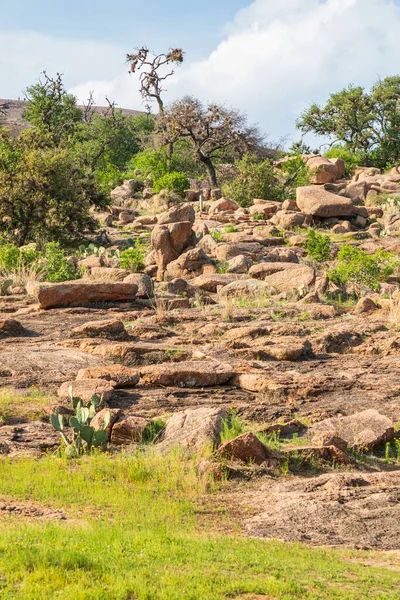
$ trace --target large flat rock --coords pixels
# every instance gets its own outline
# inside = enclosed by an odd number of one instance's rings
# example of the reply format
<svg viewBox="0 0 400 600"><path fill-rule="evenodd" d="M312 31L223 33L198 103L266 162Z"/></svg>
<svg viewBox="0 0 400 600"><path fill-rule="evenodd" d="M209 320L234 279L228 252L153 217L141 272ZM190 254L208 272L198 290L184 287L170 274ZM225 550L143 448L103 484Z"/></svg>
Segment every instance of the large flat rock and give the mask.
<svg viewBox="0 0 400 600"><path fill-rule="evenodd" d="M44 309L60 307L72 307L85 306L92 303L110 302L131 301L135 298L138 288L137 284L117 282L84 282L79 280L62 283L49 283L29 282L27 286L27 293L37 299L40 307Z"/></svg>
<svg viewBox="0 0 400 600"><path fill-rule="evenodd" d="M391 420L374 409L370 409L345 417L336 417L324 420L310 428L310 435L322 432L331 432L336 434L346 441L350 448L371 449L383 443L391 440L394 435L394 426Z"/></svg>
<svg viewBox="0 0 400 600"><path fill-rule="evenodd" d="M315 270L306 265L296 265L292 267L275 273L266 277L265 282L270 286L281 292L289 292L294 289L307 288L315 283Z"/></svg>
<svg viewBox="0 0 400 600"><path fill-rule="evenodd" d="M307 186L297 188L296 193L296 204L303 214L326 218L335 217L343 217L351 215L354 209L352 199L339 196L327 191L323 187L315 186Z"/></svg>
<svg viewBox="0 0 400 600"><path fill-rule="evenodd" d="M225 384L234 374L232 367L229 365L211 361L188 361L175 364L173 363L165 363L147 366L140 369L141 379L143 383L154 385L158 385L178 387L188 387L192 388L199 387L207 387L221 385Z"/></svg>

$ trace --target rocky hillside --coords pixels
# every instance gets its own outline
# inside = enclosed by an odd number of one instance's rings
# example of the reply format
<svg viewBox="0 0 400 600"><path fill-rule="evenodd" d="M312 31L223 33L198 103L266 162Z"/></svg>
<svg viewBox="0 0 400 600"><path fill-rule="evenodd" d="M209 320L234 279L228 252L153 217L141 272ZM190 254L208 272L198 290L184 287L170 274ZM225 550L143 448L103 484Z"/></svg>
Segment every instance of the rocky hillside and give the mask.
<svg viewBox="0 0 400 600"><path fill-rule="evenodd" d="M28 103L20 100L4 99L0 99L0 106L4 106L6 110L5 116L0 116L0 124L7 127L10 127L15 135L28 126L27 122L22 117L24 111ZM138 114L142 114L142 111L127 109L121 109L122 113L126 115L130 115L134 116ZM104 113L107 111L107 107L98 106L93 109L98 113Z"/></svg>
<svg viewBox="0 0 400 600"><path fill-rule="evenodd" d="M296 201L279 202L256 200L246 209L211 189L189 190L185 204L166 192L155 195L132 179L112 192L113 204L108 212L95 215L103 224L103 251L69 259L84 270L84 277L68 283L4 283L0 306L1 386L24 394L35 385L48 394L47 418L29 420L24 414L5 419L0 431L1 452L11 457L27 452L37 454L58 444L58 436L46 420L54 407L64 414L72 414L68 390L87 401L94 393L103 397L112 413L108 429L111 445L117 449L140 445L144 431L156 417L167 420L166 430L156 443L161 450L180 445L199 449L206 441L216 448L212 457L198 465L199 471L248 480L266 476L260 490L252 485L235 490L232 501L243 514L243 525L251 535L305 541L312 544L399 550L398 496L400 487L399 472L400 373L399 242L400 212L396 200L400 191L400 175L396 169L385 175L375 169L358 169L351 181L343 178L344 164L316 156L303 158L314 166L313 185L298 188ZM146 253L141 273L122 267L118 252L130 247L133 266L139 246ZM271 483L270 476L289 472L297 477ZM231 423L232 439L220 439L226 422ZM104 412L94 423L101 429Z"/></svg>

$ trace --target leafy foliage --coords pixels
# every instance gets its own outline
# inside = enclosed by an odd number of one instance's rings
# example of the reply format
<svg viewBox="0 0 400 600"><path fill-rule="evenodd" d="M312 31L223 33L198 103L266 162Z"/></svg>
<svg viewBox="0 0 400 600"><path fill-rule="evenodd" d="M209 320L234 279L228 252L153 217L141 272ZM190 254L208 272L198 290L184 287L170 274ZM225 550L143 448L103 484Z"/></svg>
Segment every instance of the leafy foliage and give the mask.
<svg viewBox="0 0 400 600"><path fill-rule="evenodd" d="M49 139L57 146L63 141L70 139L73 134L78 123L82 122L82 111L78 108L76 98L72 95L67 93L64 87L61 74L57 73L57 75L54 79L50 77L44 72L44 81L39 80L39 82L27 88L26 95L29 101L22 117L37 129L36 130Z"/></svg>
<svg viewBox="0 0 400 600"><path fill-rule="evenodd" d="M297 187L310 185L311 172L309 168L305 163L300 155L297 155L282 163L281 168L285 175L285 180L281 184L282 188L280 194L282 198L290 198L295 199L295 191Z"/></svg>
<svg viewBox="0 0 400 600"><path fill-rule="evenodd" d="M36 131L32 130L23 131L16 139L4 130L0 130L0 219L3 237L8 241L20 246L30 242L43 242L58 240L65 243L85 230L94 231L95 221L90 214L90 209L93 204L102 208L106 203L106 198L99 191L92 177L79 166L67 149L48 146L46 139Z"/></svg>
<svg viewBox="0 0 400 600"><path fill-rule="evenodd" d="M45 263L45 280L51 282L59 282L76 279L80 277L80 273L76 269L74 265L68 262L60 245L56 242L49 242L45 247L44 257Z"/></svg>
<svg viewBox="0 0 400 600"><path fill-rule="evenodd" d="M242 206L249 206L255 198L264 199L279 199L280 193L277 187L278 183L274 173L274 169L271 161L267 159L259 162L255 156L248 154L234 164L238 175L231 180L223 184L222 189L224 196L228 197L235 201Z"/></svg>
<svg viewBox="0 0 400 600"><path fill-rule="evenodd" d="M330 240L329 236L325 236L310 228L307 233L307 240L304 244L305 249L306 247L308 257L319 262L325 261L330 259L331 253L331 249Z"/></svg>
<svg viewBox="0 0 400 600"><path fill-rule="evenodd" d="M338 256L338 266L330 270L328 273L329 278L336 284L340 286L352 285L355 292L357 287L364 289L379 290L381 282L386 280L399 266L398 258L394 254L379 248L374 255L370 255L365 251L357 247L348 245L343 245L340 249Z"/></svg>
<svg viewBox="0 0 400 600"><path fill-rule="evenodd" d="M145 247L141 242L139 238L136 238L133 247L127 249L121 252L120 261L120 267L126 269L130 270L132 272L141 272L144 268L144 260L146 253Z"/></svg>
<svg viewBox="0 0 400 600"><path fill-rule="evenodd" d="M164 432L166 427L166 423L161 419L154 419L146 426L143 432L142 437L142 442L145 444L152 444L158 441Z"/></svg>
<svg viewBox="0 0 400 600"><path fill-rule="evenodd" d="M368 93L363 87L351 85L337 93L331 94L325 106L314 104L304 111L297 123L298 128L304 133L312 133L323 136L330 136L336 142L342 142L347 150L353 153L361 153L365 157L363 165L369 161L382 169L389 163L394 164L400 159L400 114L398 109L400 96L400 76L393 76L378 81Z"/></svg>
<svg viewBox="0 0 400 600"><path fill-rule="evenodd" d="M153 191L156 193L163 189L166 189L175 193L183 197L190 184L188 179L185 174L174 171L175 172L168 173L159 178L153 185Z"/></svg>
<svg viewBox="0 0 400 600"><path fill-rule="evenodd" d="M228 414L226 419L223 420L222 426L221 439L221 443L231 440L245 432L245 426L238 414L238 411L235 409L231 409Z"/></svg>
<svg viewBox="0 0 400 600"><path fill-rule="evenodd" d="M141 133L140 128L147 125L140 119L124 114L120 111L112 109L109 115L94 114L91 120L80 124L76 129L70 145L74 156L81 165L94 174L95 181L101 185L105 191L109 191L114 186L122 183L122 173L129 161L141 148L140 139Z"/></svg>

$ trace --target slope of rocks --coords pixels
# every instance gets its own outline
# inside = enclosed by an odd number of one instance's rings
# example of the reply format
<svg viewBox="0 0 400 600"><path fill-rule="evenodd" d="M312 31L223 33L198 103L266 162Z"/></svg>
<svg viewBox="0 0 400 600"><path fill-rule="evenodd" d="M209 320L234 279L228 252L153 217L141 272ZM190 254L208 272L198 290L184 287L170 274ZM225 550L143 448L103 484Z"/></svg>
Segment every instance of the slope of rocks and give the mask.
<svg viewBox="0 0 400 600"><path fill-rule="evenodd" d="M50 398L44 421L0 423L0 452L8 457L55 448L58 438L46 420L54 409L70 415L69 390L86 400L94 393L101 395L111 409L110 440L115 447L137 444L150 420L160 417L168 423L158 447L166 451L176 444L197 448L206 442L213 444L217 454L200 468L219 475L222 463L233 477L256 477L284 472L284 466L316 464L329 473L309 480L297 479L270 485L270 480L238 498L238 502L260 510L245 525L250 534L312 543L354 545L358 535L364 547L397 548L399 521L392 507L398 491L397 472L353 474L361 468L353 453L374 451L382 459L386 443L395 444L400 416L400 322L396 316L399 274L382 284L381 292L369 293L358 302L342 302L320 265L309 260L303 244L307 227L313 225L334 233L331 265L342 243L355 244L372 254L380 247L400 256L400 242L396 235L400 214L372 202L381 193L400 194L400 173L382 174L370 169L358 169L352 181L343 180L343 164L318 157L305 158L314 167L314 184L297 190L297 200L280 203L255 199L253 206L244 209L215 190L205 191L191 189L185 203L168 205L169 194L138 193L133 180L113 191L113 208L103 216L111 249L124 247L123 233L150 243L143 273L128 273L115 261L93 256L81 260L86 272L84 279L58 284L33 282L0 298L0 388L16 395L29 394L33 385ZM220 446L221 426L232 408L253 428ZM278 448L271 448L256 436L257 430L267 435L278 432L286 441ZM369 530L366 524L378 505L377 524ZM338 465L351 471L342 475L329 472ZM346 517L345 506L350 506L352 515ZM321 527L328 520L331 528Z"/></svg>

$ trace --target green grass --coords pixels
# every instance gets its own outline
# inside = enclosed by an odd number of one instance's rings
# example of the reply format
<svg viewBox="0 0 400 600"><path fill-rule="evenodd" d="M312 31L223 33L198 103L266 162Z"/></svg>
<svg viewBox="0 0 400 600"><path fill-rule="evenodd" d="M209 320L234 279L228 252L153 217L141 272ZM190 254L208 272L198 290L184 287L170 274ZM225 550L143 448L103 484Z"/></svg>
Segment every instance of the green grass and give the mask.
<svg viewBox="0 0 400 600"><path fill-rule="evenodd" d="M1 517L0 556L0 599L5 600L175 600L218 600L243 597L247 594L257 594L279 599L349 599L398 599L399 565L393 558L359 552L307 548L301 545L245 538L210 491L205 502L206 482L197 478L193 462L176 453L161 457L139 453L132 455L97 455L72 462L49 456L40 459L0 460L0 496L33 502L63 510L68 520L50 522L14 517ZM377 559L379 566L373 567L368 564Z"/></svg>
<svg viewBox="0 0 400 600"><path fill-rule="evenodd" d="M31 388L29 394L25 395L17 395L13 392L5 390L0 391L0 425L11 424L21 422L36 420L43 420L49 412L45 410L51 405L51 398L47 397L39 388Z"/></svg>

